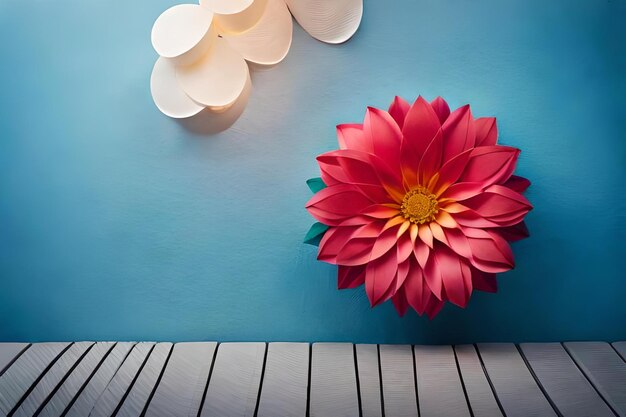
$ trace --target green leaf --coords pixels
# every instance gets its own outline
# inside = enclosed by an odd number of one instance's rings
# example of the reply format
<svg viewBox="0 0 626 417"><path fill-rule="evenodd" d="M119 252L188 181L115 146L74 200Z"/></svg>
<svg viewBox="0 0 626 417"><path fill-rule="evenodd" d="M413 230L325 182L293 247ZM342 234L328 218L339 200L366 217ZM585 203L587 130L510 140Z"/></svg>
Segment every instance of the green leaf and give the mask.
<svg viewBox="0 0 626 417"><path fill-rule="evenodd" d="M312 178L307 180L306 182L311 191L315 194L316 193L325 188L326 188L326 185L319 176L316 178Z"/></svg>
<svg viewBox="0 0 626 417"><path fill-rule="evenodd" d="M318 222L315 222L311 227L307 233L304 239L304 243L310 244L315 246L319 246L319 243L324 233L328 230L328 226Z"/></svg>

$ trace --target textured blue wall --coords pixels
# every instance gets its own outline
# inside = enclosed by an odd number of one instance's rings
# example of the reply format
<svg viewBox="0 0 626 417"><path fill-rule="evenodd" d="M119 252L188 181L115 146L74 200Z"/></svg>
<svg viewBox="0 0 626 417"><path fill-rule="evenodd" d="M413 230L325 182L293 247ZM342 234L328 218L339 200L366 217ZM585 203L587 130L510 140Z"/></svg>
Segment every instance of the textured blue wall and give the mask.
<svg viewBox="0 0 626 417"><path fill-rule="evenodd" d="M94 339L340 340L364 342L454 342L626 338L626 277L624 267L626 232L626 117L623 106L626 95L626 1L464 0L366 1L363 25L351 42L335 48L312 40L297 26L290 55L280 66L253 75L254 88L247 110L229 131L209 137L160 114L150 100L149 76L155 57L148 38L153 20L176 0L94 1L1 0L0 17L0 340ZM501 276L499 294L476 293L465 311L449 305L433 322L410 313L401 320L389 303L371 311L363 289L336 291L334 267L315 261L315 248L300 243L312 220L302 207L310 195L304 181L317 173L314 156L336 147L334 124L361 121L366 105L386 106L396 93L407 97L444 95L454 107L470 101L475 115L497 115L502 142L524 149L517 172L534 181L528 196L536 207L527 220L533 237L514 246L519 268Z"/></svg>

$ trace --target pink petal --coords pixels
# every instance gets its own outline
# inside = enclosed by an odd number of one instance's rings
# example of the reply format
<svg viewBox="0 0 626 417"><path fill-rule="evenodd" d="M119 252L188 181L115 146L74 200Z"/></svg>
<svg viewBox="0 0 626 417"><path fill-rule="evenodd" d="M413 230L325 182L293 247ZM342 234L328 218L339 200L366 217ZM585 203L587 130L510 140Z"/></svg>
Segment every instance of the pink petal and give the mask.
<svg viewBox="0 0 626 417"><path fill-rule="evenodd" d="M410 188L418 186L417 169L419 164L426 149L441 127L438 117L429 103L420 96L416 100L407 113L402 130L403 136L401 147L401 167L405 180Z"/></svg>
<svg viewBox="0 0 626 417"><path fill-rule="evenodd" d="M403 127L406 115L409 111L410 105L407 101L400 97L396 96L390 106L388 111L389 113L395 121L397 125L401 128Z"/></svg>
<svg viewBox="0 0 626 417"><path fill-rule="evenodd" d="M318 259L323 260L330 263L351 266L363 265L369 262L371 258L371 251L376 239L372 238L365 239L350 239L341 249L334 260L320 259L318 255Z"/></svg>
<svg viewBox="0 0 626 417"><path fill-rule="evenodd" d="M433 251L433 256L430 256L424 270L424 278L430 290L437 298L441 300L442 296L443 282L440 267L438 262L436 259L437 255L435 251Z"/></svg>
<svg viewBox="0 0 626 417"><path fill-rule="evenodd" d="M472 271L472 278L474 289L486 292L493 293L497 292L497 282L495 273L489 273L483 272L477 269L473 268Z"/></svg>
<svg viewBox="0 0 626 417"><path fill-rule="evenodd" d="M511 175L509 179L502 185L520 193L524 192L531 184L529 180L525 178L515 175Z"/></svg>
<svg viewBox="0 0 626 417"><path fill-rule="evenodd" d="M373 142L373 153L383 160L391 167L400 167L400 147L402 139L402 131L391 116L386 111L377 109L372 107L368 107L363 127L363 131L367 141Z"/></svg>
<svg viewBox="0 0 626 417"><path fill-rule="evenodd" d="M492 185L482 193L471 198L463 201L463 205L473 210L484 218L491 220L495 217L508 215L516 217L526 215L533 207L524 196L506 187L498 185Z"/></svg>
<svg viewBox="0 0 626 417"><path fill-rule="evenodd" d="M398 262L403 262L408 259L413 252L414 246L412 241L411 243L410 237L406 235L400 237L397 241L397 254Z"/></svg>
<svg viewBox="0 0 626 417"><path fill-rule="evenodd" d="M454 228L443 228L448 243L447 244L454 252L461 256L465 258L471 258L472 254L467 237L465 235L460 229Z"/></svg>
<svg viewBox="0 0 626 417"><path fill-rule="evenodd" d="M450 115L442 126L444 145L443 162L447 161L466 150L474 147L476 135L473 117L472 117L469 105L466 105L454 111Z"/></svg>
<svg viewBox="0 0 626 417"><path fill-rule="evenodd" d="M361 285L365 282L365 265L355 266L350 266L338 265L338 289L348 289L355 288Z"/></svg>
<svg viewBox="0 0 626 417"><path fill-rule="evenodd" d="M473 255L471 261L475 267L485 272L503 272L514 268L514 260L512 252L506 240L496 234L479 229L468 228L463 230L468 237L468 241Z"/></svg>
<svg viewBox="0 0 626 417"><path fill-rule="evenodd" d="M404 288L400 288L392 297L392 302L398 313L401 318L405 315L408 308L408 302L406 297Z"/></svg>
<svg viewBox="0 0 626 417"><path fill-rule="evenodd" d="M444 245L439 245L434 252L444 290L448 300L454 304L464 308L467 303L468 297L465 288L463 273L458 255L453 252Z"/></svg>
<svg viewBox="0 0 626 417"><path fill-rule="evenodd" d="M411 265L403 286L408 303L419 315L423 314L426 307L427 302L430 297L430 291L424 281L422 269L413 261Z"/></svg>
<svg viewBox="0 0 626 417"><path fill-rule="evenodd" d="M330 215L329 217L337 216L348 217L358 214L362 211L371 206L373 202L362 193L356 186L349 184L337 184L323 189L314 194L306 205L306 207L314 218L318 218L317 214L321 212Z"/></svg>
<svg viewBox="0 0 626 417"><path fill-rule="evenodd" d="M418 234L422 242L432 249L433 247L433 238L432 234L428 225L420 225L418 230Z"/></svg>
<svg viewBox="0 0 626 417"><path fill-rule="evenodd" d="M441 226L436 222L432 222L428 224L428 225L434 238L443 243L447 245L448 244L447 239L443 230Z"/></svg>
<svg viewBox="0 0 626 417"><path fill-rule="evenodd" d="M476 137L476 141L475 146L485 146L496 145L497 141L498 133L497 129L496 120L494 117L475 118Z"/></svg>
<svg viewBox="0 0 626 417"><path fill-rule="evenodd" d="M431 106L437 115L441 124L443 124L450 114L450 109L447 103L443 98L439 96L431 102Z"/></svg>
<svg viewBox="0 0 626 417"><path fill-rule="evenodd" d="M420 184L427 184L435 173L441 168L442 162L442 156L444 151L443 146L444 146L443 137L441 131L438 131L433 138L420 161L418 168L418 180Z"/></svg>
<svg viewBox="0 0 626 417"><path fill-rule="evenodd" d="M374 244L372 248L371 257L371 261L381 257L395 247L397 243L397 239L396 234L399 227L395 226L384 231L379 235ZM394 251L394 258L396 258L396 251Z"/></svg>
<svg viewBox="0 0 626 417"><path fill-rule="evenodd" d="M439 176L433 189L435 194L440 194L457 181L462 174L469 160L472 150L466 150L448 161L443 165L439 171Z"/></svg>
<svg viewBox="0 0 626 417"><path fill-rule="evenodd" d="M473 210L468 209L468 210L451 214L456 222L461 226L478 228L482 228L497 227L501 226L500 224L490 220L488 220L481 216Z"/></svg>
<svg viewBox="0 0 626 417"><path fill-rule="evenodd" d="M444 303L440 300L433 296L431 296L426 307L425 312L429 318L429 319L433 319L441 310L443 307Z"/></svg>
<svg viewBox="0 0 626 417"><path fill-rule="evenodd" d="M397 194L392 189L388 192L388 188L384 185L378 173L377 168L383 170L386 168L382 165L377 165L376 157L359 151L345 150L336 150L318 156L317 159L324 182L329 185L336 185L337 183L352 184L356 185L361 191L373 201L380 203L388 203L393 201L392 193Z"/></svg>
<svg viewBox="0 0 626 417"><path fill-rule="evenodd" d="M371 141L367 141L363 132L363 126L360 124L341 124L336 127L338 140L339 145L341 149L347 149L356 150L369 153L373 152L373 145Z"/></svg>
<svg viewBox="0 0 626 417"><path fill-rule="evenodd" d="M467 199L482 193L485 187L482 182L459 182L448 187L441 195L441 199L450 199L455 201L459 201Z"/></svg>
<svg viewBox="0 0 626 417"><path fill-rule="evenodd" d="M485 186L505 181L510 177L514 170L520 152L518 149L506 146L494 145L496 146L484 146L476 148L473 150L463 175L460 177L459 182L474 182L481 183Z"/></svg>
<svg viewBox="0 0 626 417"><path fill-rule="evenodd" d="M404 261L398 263L398 268L396 280L396 289L400 289L403 285L407 277L412 264L415 261L411 258L409 258Z"/></svg>
<svg viewBox="0 0 626 417"><path fill-rule="evenodd" d="M397 272L397 260L394 252L387 253L387 255L369 262L366 267L366 275L365 279L366 291L372 307L373 307L385 301L395 293L395 280Z"/></svg>
<svg viewBox="0 0 626 417"><path fill-rule="evenodd" d="M349 240L353 238L355 232L359 230L361 226L353 226L349 227L330 227L323 235L318 248L318 259L324 261L332 263L336 263L336 256Z"/></svg>

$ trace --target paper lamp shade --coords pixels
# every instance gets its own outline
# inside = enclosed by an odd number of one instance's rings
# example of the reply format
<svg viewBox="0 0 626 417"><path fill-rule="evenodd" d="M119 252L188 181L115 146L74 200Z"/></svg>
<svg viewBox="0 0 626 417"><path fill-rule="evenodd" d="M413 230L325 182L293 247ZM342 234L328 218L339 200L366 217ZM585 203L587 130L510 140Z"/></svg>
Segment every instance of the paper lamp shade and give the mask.
<svg viewBox="0 0 626 417"><path fill-rule="evenodd" d="M151 91L153 99L156 105L161 112L166 115L173 118L187 118L195 115L202 111L204 106L197 103L191 99L188 95L183 92L178 83L176 77L176 68L170 61L164 58L160 57L156 62L153 69L150 82Z"/></svg>
<svg viewBox="0 0 626 417"><path fill-rule="evenodd" d="M151 80L151 90L156 107L166 115L175 118L187 118L199 113L204 108L212 112L225 112L240 97L249 78L249 69L246 61L259 65L275 65L283 60L291 47L293 30L292 13L305 30L317 39L330 43L340 43L349 39L355 32L360 24L363 8L362 0L232 0L200 0L200 4L182 4L169 8L157 18L152 30L152 45L160 57L153 69Z"/></svg>
<svg viewBox="0 0 626 417"><path fill-rule="evenodd" d="M245 32L255 26L264 13L268 0L200 0L200 5L212 11L216 14L216 21L219 34L236 34Z"/></svg>
<svg viewBox="0 0 626 417"><path fill-rule="evenodd" d="M343 43L352 37L357 30L360 24L363 12L363 4L362 0L285 0L291 12L302 27L313 37L323 42L334 44Z"/></svg>

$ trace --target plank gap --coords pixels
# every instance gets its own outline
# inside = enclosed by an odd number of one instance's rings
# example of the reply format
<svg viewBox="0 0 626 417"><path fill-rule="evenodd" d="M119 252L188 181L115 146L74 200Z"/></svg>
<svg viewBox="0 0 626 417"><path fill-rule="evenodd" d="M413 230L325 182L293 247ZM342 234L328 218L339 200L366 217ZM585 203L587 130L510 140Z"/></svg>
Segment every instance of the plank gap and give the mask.
<svg viewBox="0 0 626 417"><path fill-rule="evenodd" d="M309 344L309 361L308 372L307 393L306 413L306 417L310 417L310 408L311 386L312 364L312 344Z"/></svg>
<svg viewBox="0 0 626 417"><path fill-rule="evenodd" d="M103 356L92 372L82 385L68 404L61 414L61 417L63 417L67 414L88 384L109 355L113 350L117 344L117 342L111 344L111 346ZM97 345L97 343L93 343L92 347ZM60 383L59 387L62 385Z"/></svg>
<svg viewBox="0 0 626 417"><path fill-rule="evenodd" d="M452 349L458 374L459 374L459 376L462 388L468 407L469 412L471 417L474 417L474 415L465 384L463 376L461 371L460 366L457 355L455 345L451 345Z"/></svg>
<svg viewBox="0 0 626 417"><path fill-rule="evenodd" d="M259 408L261 395L263 384L264 379L268 353L269 348L269 344L265 342L265 349L264 356L261 373L259 384L259 387L257 395L257 399L254 412L254 417L257 417Z"/></svg>
<svg viewBox="0 0 626 417"><path fill-rule="evenodd" d="M491 389L497 404L503 416L507 415L505 412L497 393L485 366L481 353L476 344L473 344L474 349L476 352L482 368L484 374L486 378Z"/></svg>
<svg viewBox="0 0 626 417"><path fill-rule="evenodd" d="M35 388L45 375L52 367L65 353L75 342L71 342L53 359L35 380L9 413L7 416L12 416L19 408L23 402L30 394ZM41 407L36 411L35 416L40 412ZM46 402L50 399L47 397ZM55 388L58 389L58 387Z"/></svg>
<svg viewBox="0 0 626 417"><path fill-rule="evenodd" d="M382 417L385 417L384 396L383 393L383 383L382 372L381 363L380 346L378 343L377 346L378 367L379 379L380 392L381 406L381 411Z"/></svg>
<svg viewBox="0 0 626 417"><path fill-rule="evenodd" d="M208 389L210 383L214 368L218 351L221 345L221 342L216 342L216 346L214 350L213 356L206 383L201 401L198 410L197 417L201 417L201 415L206 398Z"/></svg>
<svg viewBox="0 0 626 417"><path fill-rule="evenodd" d="M156 382L147 400L141 413L140 417L145 417L149 406L151 402L160 383L166 368L168 364L174 349L174 344L172 344L167 357L160 372Z"/></svg>
<svg viewBox="0 0 626 417"><path fill-rule="evenodd" d="M530 372L537 385L555 412L559 417L564 417L548 394L543 385L537 376L527 359L519 345L520 344L514 344L524 363Z"/></svg>
<svg viewBox="0 0 626 417"><path fill-rule="evenodd" d="M600 397L610 409L616 416L620 416L620 415L610 402L605 397L601 392L593 381L584 369L582 369L580 365L576 359L572 354L567 347L564 342L559 342L572 360L577 368L586 379Z"/></svg>
<svg viewBox="0 0 626 417"><path fill-rule="evenodd" d="M361 396L360 385L359 372L358 367L357 356L356 345L352 343L353 351L353 357L355 369L357 396L357 400L359 412L359 417L363 417L362 407Z"/></svg>
<svg viewBox="0 0 626 417"><path fill-rule="evenodd" d="M133 378L128 388L120 400L118 404L110 417L115 417L118 413L132 389L137 380L138 379L150 356L157 345L156 341L150 349L143 361L136 374ZM135 347L138 345L136 343Z"/></svg>
<svg viewBox="0 0 626 417"><path fill-rule="evenodd" d="M29 343L10 361L9 361L3 369L0 369L0 376L2 376L24 352L29 349L32 345L33 344Z"/></svg>
<svg viewBox="0 0 626 417"><path fill-rule="evenodd" d="M415 352L415 345L410 345L412 357L413 367L413 373L414 385L416 404L417 412L417 416L419 417L421 415L420 412L420 404L418 391L417 374L417 370Z"/></svg>

